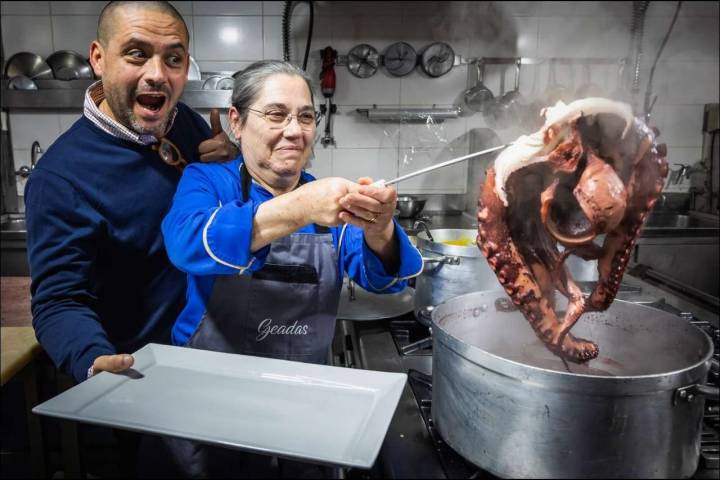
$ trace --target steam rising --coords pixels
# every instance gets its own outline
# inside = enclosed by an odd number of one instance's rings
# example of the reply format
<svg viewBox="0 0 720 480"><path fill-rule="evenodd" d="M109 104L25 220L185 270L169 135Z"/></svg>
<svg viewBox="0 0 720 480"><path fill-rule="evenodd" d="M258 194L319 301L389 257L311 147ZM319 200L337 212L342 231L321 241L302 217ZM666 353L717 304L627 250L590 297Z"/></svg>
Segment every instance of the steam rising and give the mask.
<svg viewBox="0 0 720 480"><path fill-rule="evenodd" d="M535 163L546 161L547 155L566 139L570 133L570 123L582 116L592 116L602 114L610 114L621 118L625 122L623 138L633 123L632 111L629 105L602 98L585 98L566 105L559 100L553 107L544 108L542 113L546 120L544 126L538 131L530 135L524 135L519 138L510 146L501 152L495 163L496 176L495 185L496 193L505 206L509 206L505 186L511 174L515 171ZM548 135L550 130L553 135Z"/></svg>

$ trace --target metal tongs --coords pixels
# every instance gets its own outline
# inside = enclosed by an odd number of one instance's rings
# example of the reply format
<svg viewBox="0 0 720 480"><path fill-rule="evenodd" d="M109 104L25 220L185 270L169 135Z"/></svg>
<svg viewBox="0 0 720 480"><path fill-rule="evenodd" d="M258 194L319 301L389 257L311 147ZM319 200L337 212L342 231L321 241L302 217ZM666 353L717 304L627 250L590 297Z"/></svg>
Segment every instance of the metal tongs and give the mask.
<svg viewBox="0 0 720 480"><path fill-rule="evenodd" d="M414 177L470 159L479 156L497 151L505 148L511 144L505 144L496 147L476 152L460 157L443 162L439 164L433 165L416 171L396 178L388 181L380 180L375 181L372 185L381 187L391 185Z"/></svg>

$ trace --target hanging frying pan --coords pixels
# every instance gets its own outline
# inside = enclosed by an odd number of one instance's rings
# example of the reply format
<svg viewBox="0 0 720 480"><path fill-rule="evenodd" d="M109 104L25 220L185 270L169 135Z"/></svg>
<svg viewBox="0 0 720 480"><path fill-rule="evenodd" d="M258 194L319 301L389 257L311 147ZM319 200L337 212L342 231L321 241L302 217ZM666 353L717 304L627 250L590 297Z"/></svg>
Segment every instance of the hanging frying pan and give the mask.
<svg viewBox="0 0 720 480"><path fill-rule="evenodd" d="M441 42L436 42L427 46L422 52L420 60L420 64L424 72L431 77L439 77L448 73L452 68L454 64L455 56L453 49L447 43Z"/></svg>
<svg viewBox="0 0 720 480"><path fill-rule="evenodd" d="M368 78L372 76L377 72L380 62L380 56L377 50L373 47L367 44L359 44L351 49L348 55L348 69L353 75L359 78Z"/></svg>
<svg viewBox="0 0 720 480"><path fill-rule="evenodd" d="M397 77L402 77L408 75L414 69L417 64L417 54L414 48L406 42L397 42L390 45L386 50L383 57L383 64L390 75Z"/></svg>

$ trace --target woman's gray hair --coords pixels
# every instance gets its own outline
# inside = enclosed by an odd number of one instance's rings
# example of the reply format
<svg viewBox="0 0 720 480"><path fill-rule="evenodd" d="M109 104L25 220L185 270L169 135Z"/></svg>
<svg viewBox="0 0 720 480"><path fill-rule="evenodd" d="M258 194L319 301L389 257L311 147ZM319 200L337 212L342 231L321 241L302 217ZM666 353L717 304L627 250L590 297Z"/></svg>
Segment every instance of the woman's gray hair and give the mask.
<svg viewBox="0 0 720 480"><path fill-rule="evenodd" d="M278 60L262 60L254 63L234 75L235 79L232 96L232 104L239 112L241 123L244 124L247 118L248 113L248 109L256 100L265 82L270 76L278 74L295 75L301 77L307 84L313 104L314 106L314 99L312 86L310 78L305 71L289 62Z"/></svg>

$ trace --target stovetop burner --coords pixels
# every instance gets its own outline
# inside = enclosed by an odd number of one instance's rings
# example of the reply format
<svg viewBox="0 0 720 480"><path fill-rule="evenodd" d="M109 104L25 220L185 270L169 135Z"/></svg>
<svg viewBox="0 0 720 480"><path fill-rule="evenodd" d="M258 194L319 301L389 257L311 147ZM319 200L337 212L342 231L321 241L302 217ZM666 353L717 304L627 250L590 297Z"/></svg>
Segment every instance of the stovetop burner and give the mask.
<svg viewBox="0 0 720 480"><path fill-rule="evenodd" d="M415 320L414 316L410 315L409 318L394 320L390 322L390 332L400 355L432 355L432 339L429 329Z"/></svg>
<svg viewBox="0 0 720 480"><path fill-rule="evenodd" d="M448 478L465 478L469 479L480 478L497 478L484 471L467 461L444 442L439 433L434 426L431 414L432 394L432 378L425 374L415 370L410 370L408 373L408 381L418 404L424 422L432 440L433 446L438 455L443 470Z"/></svg>

